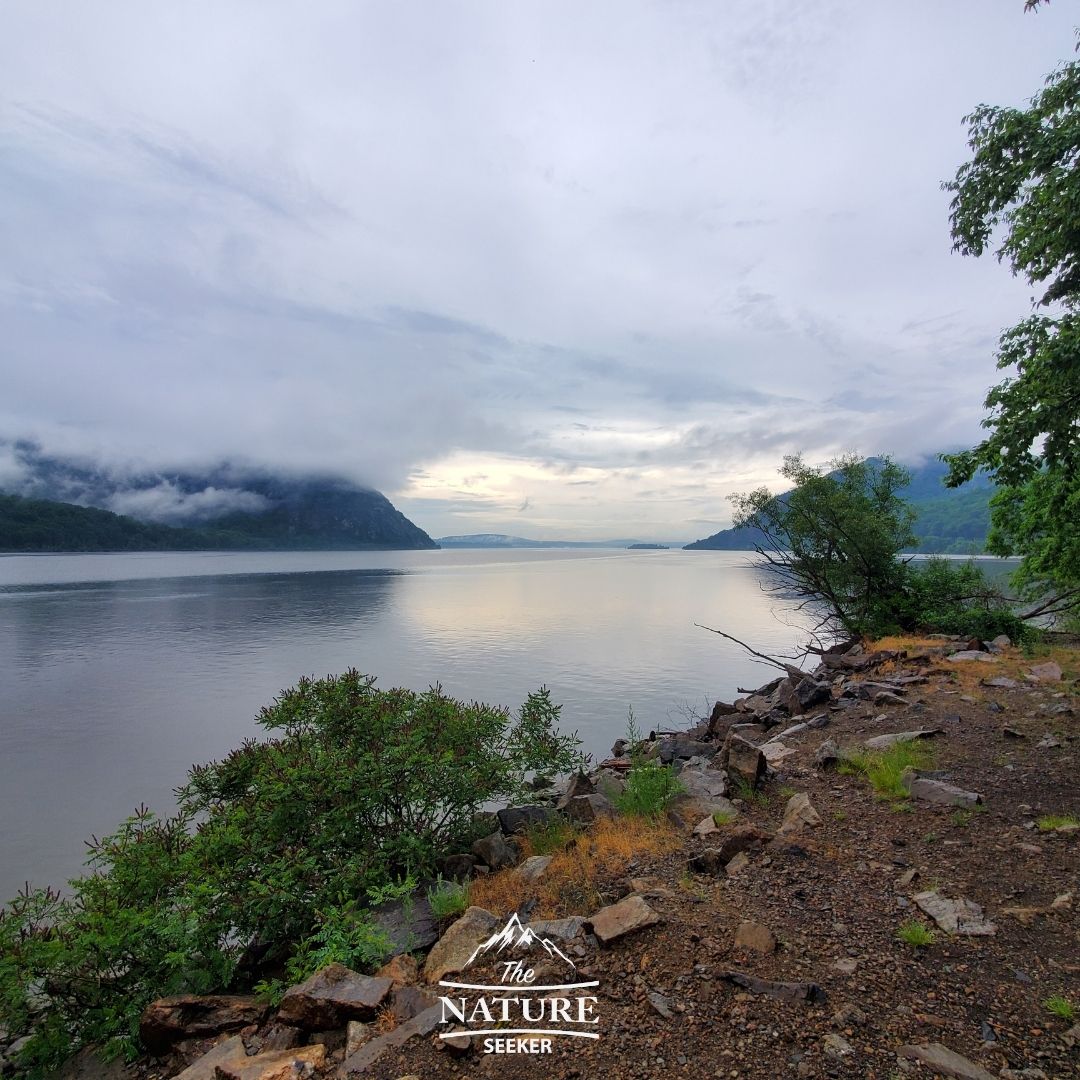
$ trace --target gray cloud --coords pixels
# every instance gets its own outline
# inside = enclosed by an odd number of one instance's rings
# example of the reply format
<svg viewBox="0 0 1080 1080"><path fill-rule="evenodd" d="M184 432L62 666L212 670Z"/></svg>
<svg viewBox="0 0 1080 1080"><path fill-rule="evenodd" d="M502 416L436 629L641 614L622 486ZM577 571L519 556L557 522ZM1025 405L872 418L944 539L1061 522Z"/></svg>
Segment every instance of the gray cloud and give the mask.
<svg viewBox="0 0 1080 1080"><path fill-rule="evenodd" d="M81 455L121 472L233 461L290 470L331 470L388 491L432 534L452 533L459 513L496 532L526 505L538 528L567 534L616 522L627 536L663 490L673 495L668 536L725 515L724 494L769 478L782 453L800 450L817 461L848 448L916 456L976 439L998 331L1027 312L1027 290L994 262L963 261L949 251L946 198L938 186L966 156L960 117L980 101L1021 102L1072 48L1071 15L1059 4L1025 17L1020 3L867 5L848 0L778 0L740 7L696 2L441 4L424 9L331 0L313 13L280 3L221 5L202 0L174 9L120 0L103 8L9 3L0 17L0 90L7 120L0 135L1 436L37 438L51 453ZM0 456L0 488L18 483L18 464ZM167 513L173 494L161 489L143 512Z"/></svg>

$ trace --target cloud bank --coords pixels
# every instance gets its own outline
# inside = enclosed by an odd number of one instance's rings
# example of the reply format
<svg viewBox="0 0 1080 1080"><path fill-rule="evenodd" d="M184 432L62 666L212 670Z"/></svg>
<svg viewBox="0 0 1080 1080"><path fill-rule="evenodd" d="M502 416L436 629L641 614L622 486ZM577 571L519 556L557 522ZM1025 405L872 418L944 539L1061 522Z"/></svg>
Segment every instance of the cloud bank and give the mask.
<svg viewBox="0 0 1080 1080"><path fill-rule="evenodd" d="M695 538L729 521L725 495L770 479L783 453L800 450L816 461L851 448L915 458L976 439L998 331L1028 311L1028 291L992 261L963 260L950 253L946 196L938 187L966 157L961 117L981 101L1020 103L1073 47L1069 13L1059 4L1025 17L1020 3L880 6L823 0L745 5L640 2L396 5L361 3L149 6L131 1L101 7L7 4L0 18L0 84L5 120L0 137L0 309L4 321L0 437L38 439L50 453L83 456L114 470L197 467L224 460L289 470L331 471L379 488L431 535L498 530L536 536ZM162 488L144 508L167 518L178 494Z"/></svg>

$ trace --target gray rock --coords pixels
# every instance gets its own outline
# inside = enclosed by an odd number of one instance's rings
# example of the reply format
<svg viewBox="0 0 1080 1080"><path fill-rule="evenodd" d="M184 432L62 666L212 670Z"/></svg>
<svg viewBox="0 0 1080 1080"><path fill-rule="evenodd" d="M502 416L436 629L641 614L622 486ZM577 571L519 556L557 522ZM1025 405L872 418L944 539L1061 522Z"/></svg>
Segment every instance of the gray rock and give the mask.
<svg viewBox="0 0 1080 1080"><path fill-rule="evenodd" d="M778 832L778 836L788 836L802 832L805 827L810 826L816 827L821 824L821 817L814 809L811 804L807 793L799 793L790 797L786 805L783 820Z"/></svg>
<svg viewBox="0 0 1080 1080"><path fill-rule="evenodd" d="M442 1021L442 1008L441 1004L424 1012L389 1032L370 1040L357 1051L346 1058L339 1068L338 1075L343 1078L353 1075L360 1075L366 1072L389 1050L398 1048L414 1037L429 1035Z"/></svg>
<svg viewBox="0 0 1080 1080"><path fill-rule="evenodd" d="M676 760L700 757L707 759L712 757L717 751L717 746L713 743L691 739L681 735L677 735L662 740L659 745L658 757L662 764L670 764Z"/></svg>
<svg viewBox="0 0 1080 1080"><path fill-rule="evenodd" d="M742 987L752 993L765 995L778 1000L794 1002L805 1001L821 1004L827 1002L827 994L820 985L810 982L785 982L762 979L736 970L718 973L717 978Z"/></svg>
<svg viewBox="0 0 1080 1080"><path fill-rule="evenodd" d="M392 980L362 975L340 964L331 964L285 992L278 1009L278 1020L313 1032L343 1026L350 1019L371 1020L391 990Z"/></svg>
<svg viewBox="0 0 1080 1080"><path fill-rule="evenodd" d="M990 688L1011 689L1017 688L1020 684L1015 680L1002 676L998 676L980 681L982 685Z"/></svg>
<svg viewBox="0 0 1080 1080"><path fill-rule="evenodd" d="M531 921L529 925L535 935L564 942L571 942L585 933L586 920L580 916L570 916L565 918Z"/></svg>
<svg viewBox="0 0 1080 1080"><path fill-rule="evenodd" d="M1028 670L1028 678L1034 681L1045 682L1060 682L1062 678L1062 670L1058 664L1052 661L1048 661L1040 664L1034 665Z"/></svg>
<svg viewBox="0 0 1080 1080"><path fill-rule="evenodd" d="M891 704L906 705L908 704L907 700L899 694L893 691L880 691L873 696L873 704L878 707Z"/></svg>
<svg viewBox="0 0 1080 1080"><path fill-rule="evenodd" d="M588 823L603 817L613 817L615 813L614 808L611 803L603 794L595 794L578 796L570 800L565 809L565 813L571 820L584 823Z"/></svg>
<svg viewBox="0 0 1080 1080"><path fill-rule="evenodd" d="M998 658L991 654L980 650L974 650L969 649L959 651L945 657L948 662L962 662L975 661L987 663L999 663Z"/></svg>
<svg viewBox="0 0 1080 1080"><path fill-rule="evenodd" d="M542 877L553 859L553 855L536 855L528 858L514 870L515 875L528 883L534 883Z"/></svg>
<svg viewBox="0 0 1080 1080"><path fill-rule="evenodd" d="M669 999L658 992L650 990L646 994L646 998L653 1009L661 1016L666 1019L671 1019L674 1015L672 1011Z"/></svg>
<svg viewBox="0 0 1080 1080"><path fill-rule="evenodd" d="M501 831L507 835L511 835L523 832L530 827L540 825L546 825L559 819L559 813L553 808L539 805L524 805L526 806L504 808L496 812Z"/></svg>
<svg viewBox="0 0 1080 1080"><path fill-rule="evenodd" d="M439 938L440 928L425 893L420 892L405 900L393 900L372 909L372 914L376 927L388 938L389 946L384 959L405 952L426 949Z"/></svg>
<svg viewBox="0 0 1080 1080"><path fill-rule="evenodd" d="M516 847L507 842L502 832L498 831L476 841L472 846L471 851L478 859L494 871L510 867L516 864L518 855Z"/></svg>
<svg viewBox="0 0 1080 1080"><path fill-rule="evenodd" d="M575 797L597 793L596 789L589 777L580 771L574 773L570 778L564 793L557 803L558 809L564 809L568 802Z"/></svg>
<svg viewBox="0 0 1080 1080"><path fill-rule="evenodd" d="M642 929L660 922L661 918L640 895L633 894L613 905L603 908L588 920L596 937L605 944L632 932Z"/></svg>
<svg viewBox="0 0 1080 1080"><path fill-rule="evenodd" d="M968 936L989 936L996 933L996 926L987 920L981 907L970 900L946 898L935 890L918 893L912 898L917 906L925 913L935 920L939 927L947 932Z"/></svg>
<svg viewBox="0 0 1080 1080"><path fill-rule="evenodd" d="M445 880L463 882L472 876L473 869L477 861L475 855L464 853L460 853L444 857L437 862L439 874Z"/></svg>
<svg viewBox="0 0 1080 1080"><path fill-rule="evenodd" d="M834 740L828 739L821 743L815 752L814 759L814 763L821 768L826 768L837 763L840 759L841 755L839 747Z"/></svg>
<svg viewBox="0 0 1080 1080"><path fill-rule="evenodd" d="M905 1045L898 1052L899 1057L910 1060L915 1060L927 1065L933 1070L944 1076L960 1080L996 1080L993 1074L939 1043L932 1043L926 1046Z"/></svg>
<svg viewBox="0 0 1080 1080"><path fill-rule="evenodd" d="M912 797L927 802L944 805L973 806L981 804L983 800L980 794L965 790L941 780L927 778L919 775L916 770L909 768L903 772L901 781Z"/></svg>

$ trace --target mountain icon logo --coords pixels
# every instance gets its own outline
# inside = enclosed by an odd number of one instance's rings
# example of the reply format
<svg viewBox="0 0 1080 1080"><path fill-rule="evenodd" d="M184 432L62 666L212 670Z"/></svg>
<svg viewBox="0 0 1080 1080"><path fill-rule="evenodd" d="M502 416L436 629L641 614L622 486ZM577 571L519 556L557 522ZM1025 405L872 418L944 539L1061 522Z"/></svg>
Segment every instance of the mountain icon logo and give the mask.
<svg viewBox="0 0 1080 1080"><path fill-rule="evenodd" d="M513 912L503 928L478 946L464 967L469 968L478 958L485 958L490 953L499 954L509 951L540 946L551 957L558 957L572 968L576 968L574 962L548 938L539 936L528 926L522 924L517 914Z"/></svg>

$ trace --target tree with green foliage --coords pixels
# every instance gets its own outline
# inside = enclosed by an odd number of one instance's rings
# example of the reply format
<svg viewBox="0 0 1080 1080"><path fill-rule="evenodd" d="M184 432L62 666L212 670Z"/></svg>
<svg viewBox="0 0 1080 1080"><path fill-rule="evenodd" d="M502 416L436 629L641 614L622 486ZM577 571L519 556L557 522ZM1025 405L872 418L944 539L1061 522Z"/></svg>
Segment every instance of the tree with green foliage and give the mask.
<svg viewBox="0 0 1080 1080"><path fill-rule="evenodd" d="M807 465L799 454L785 457L780 473L794 488L778 497L764 488L733 497L736 528L760 528L765 540L756 548L770 570L777 591L798 598L802 606L820 611L818 630L833 634L880 633L889 621L893 598L900 589L903 571L899 553L914 542L912 511L898 494L908 481L908 472L886 457L872 463L851 454L834 461L828 470Z"/></svg>
<svg viewBox="0 0 1080 1080"><path fill-rule="evenodd" d="M901 496L910 474L887 457L864 460L852 454L835 460L828 469L808 466L799 455L786 457L780 474L795 486L778 496L763 488L732 498L736 508L735 527L759 529L762 540L757 547L779 596L797 599L801 609L818 615L814 634L832 638L921 630L992 637L999 633L1019 633L1019 623L998 591L989 584L976 564L934 559L916 562L900 555L913 544L914 511Z"/></svg>
<svg viewBox="0 0 1080 1080"><path fill-rule="evenodd" d="M999 486L991 503L990 552L1023 557L1015 582L1035 604L1026 616L1076 614L1080 611L1080 395L1080 62L1072 61L1053 71L1025 109L982 105L966 118L972 156L943 187L952 193L951 225L955 251L978 256L990 249L1033 286L1043 288L1035 307L1044 308L1002 333L996 366L1011 373L988 393L985 404L990 411L982 424L991 434L972 449L948 456L950 486L959 486L983 469Z"/></svg>
<svg viewBox="0 0 1080 1080"><path fill-rule="evenodd" d="M379 962L389 951L370 910L434 872L436 859L474 840L476 813L491 801L524 796L530 772L566 772L582 764L576 735L559 733L557 707L544 687L529 696L513 718L505 708L450 699L437 686L421 694L406 689L378 690L373 678L352 670L340 676L303 680L280 695L257 719L272 738L249 742L220 762L193 769L179 796L178 813L162 820L143 807L112 835L91 842L90 873L71 882L68 894L29 889L0 911L0 1029L33 1036L20 1057L21 1076L45 1076L73 1050L86 1043L102 1045L107 1053L138 1053L138 1017L147 1003L160 996L248 987L263 973L243 963L254 956L296 980L333 959L361 967Z"/></svg>

